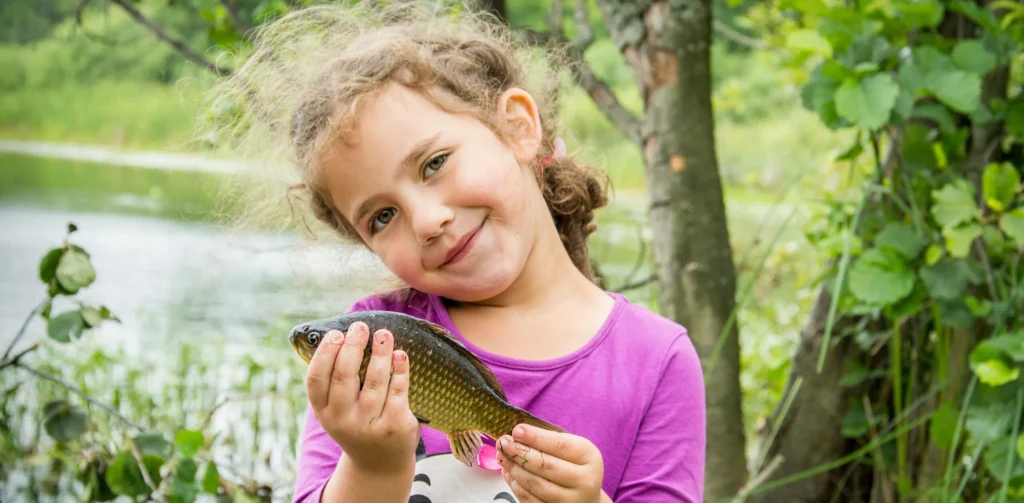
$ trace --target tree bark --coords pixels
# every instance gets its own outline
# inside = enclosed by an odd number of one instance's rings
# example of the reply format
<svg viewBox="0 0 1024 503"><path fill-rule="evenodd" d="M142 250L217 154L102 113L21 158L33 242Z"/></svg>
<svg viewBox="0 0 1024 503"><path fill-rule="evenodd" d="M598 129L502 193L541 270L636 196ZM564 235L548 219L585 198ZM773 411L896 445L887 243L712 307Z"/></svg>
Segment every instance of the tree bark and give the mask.
<svg viewBox="0 0 1024 503"><path fill-rule="evenodd" d="M641 146L647 166L647 180L652 201L650 214L653 237L653 252L659 284L659 306L662 314L686 326L704 366L707 401L707 437L705 501L717 501L734 496L744 484L747 473L739 375L738 328L734 323L726 333L725 327L735 304L735 271L715 150L711 92L710 49L712 26L711 0L634 1L602 0L598 2L614 40L637 76L644 103L644 116L641 126ZM726 338L717 362L709 360L721 336Z"/></svg>

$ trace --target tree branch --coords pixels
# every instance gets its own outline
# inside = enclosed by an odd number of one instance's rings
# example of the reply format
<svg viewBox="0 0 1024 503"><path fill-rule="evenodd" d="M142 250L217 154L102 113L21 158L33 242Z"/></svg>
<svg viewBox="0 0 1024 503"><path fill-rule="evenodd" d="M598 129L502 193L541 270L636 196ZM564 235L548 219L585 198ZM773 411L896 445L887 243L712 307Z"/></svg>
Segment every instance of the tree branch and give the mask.
<svg viewBox="0 0 1024 503"><path fill-rule="evenodd" d="M750 37L730 27L717 19L713 19L713 27L715 31L733 41L745 46L756 49L764 49L768 47L766 43L758 39Z"/></svg>
<svg viewBox="0 0 1024 503"><path fill-rule="evenodd" d="M551 27L546 31L538 31L530 29L520 29L516 31L533 45L542 46L554 43L567 44L567 55L570 59L570 69L575 80L584 89L607 118L636 145L642 146L641 122L639 118L621 104L608 85L597 77L585 60L584 55L586 50L595 39L587 11L586 0L575 0L573 20L578 32L577 40L569 41L564 37L560 24ZM552 22L560 21L561 13L551 15ZM561 3L556 1L553 5L557 6Z"/></svg>
<svg viewBox="0 0 1024 503"><path fill-rule="evenodd" d="M127 0L110 0L127 12L133 18L148 29L156 36L171 46L188 59L221 76L227 76L231 74L231 70L218 66L195 51L184 42L175 38L169 34L160 26L144 16L138 9Z"/></svg>
<svg viewBox="0 0 1024 503"><path fill-rule="evenodd" d="M129 426L140 431L145 431L145 428L122 415L115 409L111 406L96 399L89 395L79 388L59 377L39 370L19 362L14 366L25 370L40 378L45 379L60 385L72 392L78 395L89 403L97 406L103 409Z"/></svg>
<svg viewBox="0 0 1024 503"><path fill-rule="evenodd" d="M8 366L14 365L18 364L19 360L24 356L30 352L38 349L39 345L34 343L33 345L20 352L14 356L9 359L4 360L0 362L0 370Z"/></svg>
<svg viewBox="0 0 1024 503"><path fill-rule="evenodd" d="M34 317L40 313L51 300L51 298L47 297L34 308L25 319L22 325L0 359L1 360L6 360L17 343L25 333L29 324Z"/></svg>
<svg viewBox="0 0 1024 503"><path fill-rule="evenodd" d="M253 26L241 17L234 2L230 0L218 0L219 2L224 8L230 20L235 27L246 40L251 40L251 36L249 34L253 27Z"/></svg>

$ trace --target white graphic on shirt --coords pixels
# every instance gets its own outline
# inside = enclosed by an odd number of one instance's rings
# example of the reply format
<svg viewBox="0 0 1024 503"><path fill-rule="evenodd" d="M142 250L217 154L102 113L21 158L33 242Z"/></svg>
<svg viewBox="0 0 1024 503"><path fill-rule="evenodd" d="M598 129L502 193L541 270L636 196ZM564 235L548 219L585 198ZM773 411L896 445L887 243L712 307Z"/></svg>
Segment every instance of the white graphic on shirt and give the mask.
<svg viewBox="0 0 1024 503"><path fill-rule="evenodd" d="M418 450L414 481L408 503L483 503L498 502L519 503L499 471L488 470L478 467L468 467L459 461L449 452L433 454L429 456L423 455L421 438L421 444Z"/></svg>

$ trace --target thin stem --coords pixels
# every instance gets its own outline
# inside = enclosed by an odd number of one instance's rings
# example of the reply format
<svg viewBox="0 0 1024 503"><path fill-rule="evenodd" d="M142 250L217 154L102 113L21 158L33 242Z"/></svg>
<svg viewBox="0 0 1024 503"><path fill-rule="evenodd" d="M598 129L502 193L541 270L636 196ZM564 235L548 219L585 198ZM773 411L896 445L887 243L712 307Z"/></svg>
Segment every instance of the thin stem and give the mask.
<svg viewBox="0 0 1024 503"><path fill-rule="evenodd" d="M8 366L15 365L18 363L21 358L30 352L39 348L39 344L34 344L31 346L23 350L14 356L9 359L0 362L0 370Z"/></svg>
<svg viewBox="0 0 1024 503"><path fill-rule="evenodd" d="M902 398L903 392L902 381L901 338L901 325L898 321L894 327L890 342L890 365L893 376L893 395L894 409L897 416L902 416L903 404ZM897 467L899 479L898 488L899 501L904 501L902 487L907 481L906 467L907 461L907 437L902 435L896 438L897 450Z"/></svg>
<svg viewBox="0 0 1024 503"><path fill-rule="evenodd" d="M38 315L45 307L45 306L51 302L51 297L48 296L33 309L26 318L13 339L5 351L2 358L0 360L7 360L11 352L19 340L26 332L28 326L34 317Z"/></svg>
<svg viewBox="0 0 1024 503"><path fill-rule="evenodd" d="M89 403L97 406L105 410L129 426L140 431L145 431L145 428L122 415L115 409L111 406L96 399L86 393L79 388L59 377L39 370L19 362L16 367L23 369L43 379L45 379L60 385L81 397Z"/></svg>
<svg viewBox="0 0 1024 503"><path fill-rule="evenodd" d="M1006 499L1012 473L1017 456L1015 446L1019 434L1022 409L1024 405L1024 388L1018 386L1017 400L1017 404L1014 422L1013 432L1009 440L1011 445L1007 452L1007 460L1002 479L1006 481L1000 490L999 503L1006 503Z"/></svg>
<svg viewBox="0 0 1024 503"><path fill-rule="evenodd" d="M950 447L950 453L947 459L947 465L945 473L944 488L942 495L950 495L950 485L952 481L953 465L953 461L956 457L955 452L959 443L962 430L966 416L967 409L973 394L977 380L977 375L972 375L967 391L964 397L963 402L954 432L953 440Z"/></svg>

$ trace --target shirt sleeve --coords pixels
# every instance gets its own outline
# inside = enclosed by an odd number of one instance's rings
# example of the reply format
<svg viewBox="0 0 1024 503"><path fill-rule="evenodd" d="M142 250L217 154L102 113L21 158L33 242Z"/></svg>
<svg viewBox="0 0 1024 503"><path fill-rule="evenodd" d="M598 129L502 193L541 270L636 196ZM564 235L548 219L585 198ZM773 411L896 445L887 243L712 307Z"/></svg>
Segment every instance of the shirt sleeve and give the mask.
<svg viewBox="0 0 1024 503"><path fill-rule="evenodd" d="M653 398L642 420L619 487L613 498L617 503L653 502L700 503L703 499L703 492L706 434L706 410L704 384L700 361L691 342L684 332L670 345Z"/></svg>
<svg viewBox="0 0 1024 503"><path fill-rule="evenodd" d="M320 424L311 406L307 404L307 408L303 430L300 439L300 445L298 457L295 489L293 495L293 503L320 503L321 495L326 483L334 471L342 453L340 446L327 434ZM366 298L355 303L347 312L363 311L377 308L373 298Z"/></svg>

